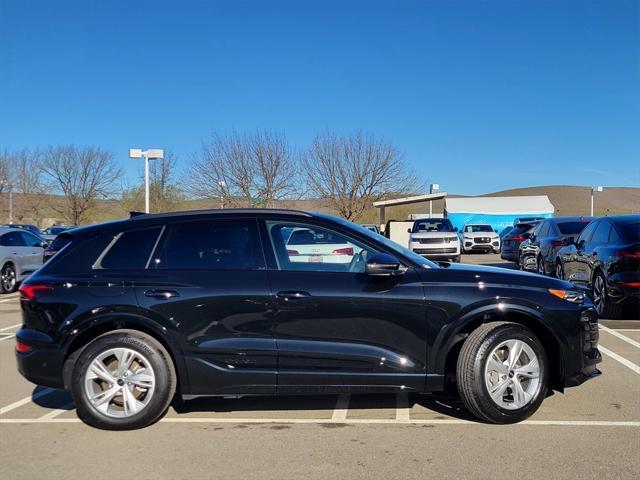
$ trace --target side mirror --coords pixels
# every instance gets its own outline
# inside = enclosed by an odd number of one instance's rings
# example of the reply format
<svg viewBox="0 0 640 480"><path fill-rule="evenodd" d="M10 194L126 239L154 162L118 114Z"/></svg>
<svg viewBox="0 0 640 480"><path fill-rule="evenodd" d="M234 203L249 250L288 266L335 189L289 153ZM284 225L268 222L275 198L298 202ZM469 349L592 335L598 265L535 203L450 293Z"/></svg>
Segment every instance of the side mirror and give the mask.
<svg viewBox="0 0 640 480"><path fill-rule="evenodd" d="M365 271L369 276L395 276L404 274L406 269L395 256L384 253L379 253L370 257L367 261Z"/></svg>
<svg viewBox="0 0 640 480"><path fill-rule="evenodd" d="M40 246L42 248L46 248L48 247L48 243L45 241L41 242L37 245Z"/></svg>
<svg viewBox="0 0 640 480"><path fill-rule="evenodd" d="M408 228L407 231L407 233L412 233L412 229L410 228Z"/></svg>
<svg viewBox="0 0 640 480"><path fill-rule="evenodd" d="M458 232L459 231L458 227L454 227L454 232Z"/></svg>

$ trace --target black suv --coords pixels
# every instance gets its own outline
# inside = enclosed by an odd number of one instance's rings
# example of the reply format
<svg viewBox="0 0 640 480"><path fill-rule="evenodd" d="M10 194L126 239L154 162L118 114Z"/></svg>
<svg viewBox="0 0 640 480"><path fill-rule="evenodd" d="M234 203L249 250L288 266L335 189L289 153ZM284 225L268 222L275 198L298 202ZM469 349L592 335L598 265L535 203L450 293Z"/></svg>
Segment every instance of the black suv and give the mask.
<svg viewBox="0 0 640 480"><path fill-rule="evenodd" d="M177 392L179 396L361 392L435 392L455 385L468 409L483 420L496 423L515 423L533 414L551 389L562 391L598 374L598 321L590 301L568 282L505 269L447 264L439 266L358 225L327 215L283 210L249 209L142 215L130 219L75 229L64 233L68 243L20 287L24 324L16 334L18 370L33 383L71 390L80 419L100 428L121 429L144 427L161 417ZM309 238L334 238L342 246L337 250L307 245L303 256L290 251L285 240L299 228L312 232Z"/></svg>

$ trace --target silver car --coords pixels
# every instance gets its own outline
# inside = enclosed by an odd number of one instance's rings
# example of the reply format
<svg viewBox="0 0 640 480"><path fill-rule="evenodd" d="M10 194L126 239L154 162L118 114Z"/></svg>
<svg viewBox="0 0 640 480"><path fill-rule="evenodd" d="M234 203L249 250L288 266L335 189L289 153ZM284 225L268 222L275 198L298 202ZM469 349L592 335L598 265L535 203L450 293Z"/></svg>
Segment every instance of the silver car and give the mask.
<svg viewBox="0 0 640 480"><path fill-rule="evenodd" d="M10 293L14 291L19 283L43 264L43 253L46 243L40 238L24 229L0 227L0 293Z"/></svg>

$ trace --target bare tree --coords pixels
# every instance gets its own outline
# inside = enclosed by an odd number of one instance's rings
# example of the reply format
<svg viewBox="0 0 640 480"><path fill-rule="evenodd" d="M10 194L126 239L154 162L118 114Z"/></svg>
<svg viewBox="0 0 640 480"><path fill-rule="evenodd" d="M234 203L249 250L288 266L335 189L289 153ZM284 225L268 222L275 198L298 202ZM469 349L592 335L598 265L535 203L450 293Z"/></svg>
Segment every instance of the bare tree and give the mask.
<svg viewBox="0 0 640 480"><path fill-rule="evenodd" d="M421 187L415 176L407 170L396 147L372 136L366 136L361 133L342 136L329 133L315 137L305 157L304 165L310 192L319 198L326 200L329 206L346 220L357 221L371 205L372 202L382 199L387 195L399 195L417 191Z"/></svg>
<svg viewBox="0 0 640 480"><path fill-rule="evenodd" d="M51 206L70 222L75 225L79 224L87 218L87 214L95 205L95 201L99 198L104 198L112 194L118 181L122 175L122 171L113 158L111 152L92 147L78 148L73 145L68 146L50 147L43 153L42 167L43 171L50 179L55 189L64 195L63 204Z"/></svg>
<svg viewBox="0 0 640 480"><path fill-rule="evenodd" d="M259 132L252 135L234 133L230 135L213 134L208 142L204 142L200 153L192 161L184 182L189 192L195 196L213 199L220 199L222 203L228 206L250 206L258 204L271 207L275 201L294 197L299 194L298 183L298 162L295 154L284 135L270 132Z"/></svg>
<svg viewBox="0 0 640 480"><path fill-rule="evenodd" d="M150 210L154 212L168 211L176 208L178 204L184 200L184 195L178 184L176 177L176 157L171 151L166 151L163 159L154 160L150 162L149 180L150 192ZM144 206L144 173L141 171L139 176L141 181L138 186L127 188L123 191L122 198L125 208L129 211L143 210Z"/></svg>

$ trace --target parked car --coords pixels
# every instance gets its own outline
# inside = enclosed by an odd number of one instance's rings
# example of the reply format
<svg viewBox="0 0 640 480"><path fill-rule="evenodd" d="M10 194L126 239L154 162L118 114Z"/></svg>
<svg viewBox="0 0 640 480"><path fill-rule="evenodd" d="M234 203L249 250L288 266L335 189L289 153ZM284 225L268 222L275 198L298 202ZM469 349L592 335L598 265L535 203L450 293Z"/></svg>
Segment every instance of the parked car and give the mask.
<svg viewBox="0 0 640 480"><path fill-rule="evenodd" d="M71 228L72 227L66 226L51 226L42 232L42 236L46 241L50 243L61 233Z"/></svg>
<svg viewBox="0 0 640 480"><path fill-rule="evenodd" d="M620 317L623 307L626 303L640 304L640 215L627 215L601 218L590 223L581 233L575 242L560 249L555 260L556 277L570 281L575 285L590 292L599 317L615 319Z"/></svg>
<svg viewBox="0 0 640 480"><path fill-rule="evenodd" d="M499 232L499 236L502 243L502 239L507 235L513 230L514 226L508 226L503 229L503 230Z"/></svg>
<svg viewBox="0 0 640 480"><path fill-rule="evenodd" d="M19 372L35 384L71 390L79 418L99 428L128 429L146 426L161 417L176 394L185 398L204 395L281 394L356 392L432 392L455 386L468 409L485 422L514 423L533 415L551 389L562 390L598 375L598 320L589 298L568 282L518 271L449 263L438 265L365 228L329 215L282 210L250 209L153 214L65 231L71 242L20 286L23 324L16 334L16 355ZM340 238L357 249L352 261L294 262L282 230L306 229L326 238Z"/></svg>
<svg viewBox="0 0 640 480"><path fill-rule="evenodd" d="M557 217L546 219L538 224L530 234L528 240L521 243L519 247L519 264L522 269L535 271L543 275L554 275L557 254L560 248L574 240L593 219L593 217L568 217Z"/></svg>
<svg viewBox="0 0 640 480"><path fill-rule="evenodd" d="M460 262L460 241L457 234L457 230L448 218L426 218L416 220L413 225L412 228L408 229L409 237L409 249L422 256L434 260L449 260L455 262Z"/></svg>
<svg viewBox="0 0 640 480"><path fill-rule="evenodd" d="M464 253L474 252L478 251L486 253L492 252L497 253L500 251L500 237L490 224L466 224L462 230L462 249Z"/></svg>
<svg viewBox="0 0 640 480"><path fill-rule="evenodd" d="M327 263L331 264L336 263L349 264L357 253L359 253L357 246L351 243L345 238L333 232L304 227L305 228L295 228L289 232L289 228L284 229L281 233L285 241L288 255L291 262L311 263Z"/></svg>
<svg viewBox="0 0 640 480"><path fill-rule="evenodd" d="M515 262L519 265L519 248L521 243L529 238L531 233L539 221L531 221L533 222L519 224L512 228L509 234L501 239L502 246L501 247L501 257L502 259Z"/></svg>
<svg viewBox="0 0 640 480"><path fill-rule="evenodd" d="M10 293L14 291L19 283L42 265L42 253L46 242L29 231L21 228L12 228L0 227L0 293Z"/></svg>
<svg viewBox="0 0 640 480"><path fill-rule="evenodd" d="M532 223L538 223L543 220L545 220L545 217L537 216L525 216L521 217L518 217L514 219L513 225L515 226L519 224Z"/></svg>
<svg viewBox="0 0 640 480"><path fill-rule="evenodd" d="M374 224L362 224L362 228L363 227L376 233L380 234L380 229L378 225Z"/></svg>

